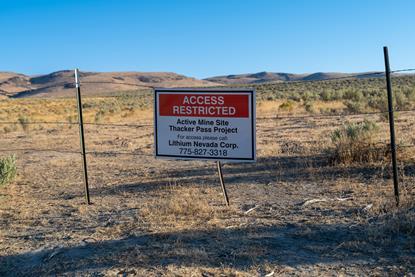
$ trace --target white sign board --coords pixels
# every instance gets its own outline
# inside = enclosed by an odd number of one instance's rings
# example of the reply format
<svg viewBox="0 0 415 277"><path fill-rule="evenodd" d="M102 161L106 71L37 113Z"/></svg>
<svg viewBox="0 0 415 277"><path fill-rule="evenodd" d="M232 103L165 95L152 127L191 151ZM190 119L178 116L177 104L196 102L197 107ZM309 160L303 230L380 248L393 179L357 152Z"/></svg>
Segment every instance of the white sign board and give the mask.
<svg viewBox="0 0 415 277"><path fill-rule="evenodd" d="M218 161L252 162L256 160L255 123L255 91L244 89L233 90L225 89L155 89L155 156L160 158L213 160Z"/></svg>

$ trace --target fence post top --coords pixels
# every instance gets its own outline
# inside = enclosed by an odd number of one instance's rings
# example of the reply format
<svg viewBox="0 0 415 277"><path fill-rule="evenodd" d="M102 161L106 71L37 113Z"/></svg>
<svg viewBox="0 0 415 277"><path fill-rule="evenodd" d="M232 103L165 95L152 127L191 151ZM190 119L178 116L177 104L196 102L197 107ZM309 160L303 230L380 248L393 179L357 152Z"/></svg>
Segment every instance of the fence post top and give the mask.
<svg viewBox="0 0 415 277"><path fill-rule="evenodd" d="M79 78L79 69L77 68L76 67L74 71L75 75L74 73L75 77L75 83L77 89L80 85Z"/></svg>

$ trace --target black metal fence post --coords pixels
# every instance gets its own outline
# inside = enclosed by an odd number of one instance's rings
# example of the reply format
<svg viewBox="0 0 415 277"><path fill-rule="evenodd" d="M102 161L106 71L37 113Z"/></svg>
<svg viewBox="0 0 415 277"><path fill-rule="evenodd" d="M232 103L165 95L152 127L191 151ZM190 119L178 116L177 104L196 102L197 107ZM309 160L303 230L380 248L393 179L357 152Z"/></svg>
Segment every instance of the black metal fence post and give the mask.
<svg viewBox="0 0 415 277"><path fill-rule="evenodd" d="M388 97L388 110L389 114L390 136L391 148L392 160L393 172L394 192L397 206L399 206L400 197L399 196L399 188L398 171L397 167L396 148L395 136L394 119L393 102L392 91L391 76L389 60L388 49L386 46L383 48L384 52L385 68L386 77L386 81Z"/></svg>
<svg viewBox="0 0 415 277"><path fill-rule="evenodd" d="M225 201L227 206L229 206L229 200L226 189L223 177L222 171L222 167L220 161L217 161L217 168L220 181L224 196Z"/></svg>
<svg viewBox="0 0 415 277"><path fill-rule="evenodd" d="M87 204L89 205L91 204L90 200L89 189L88 181L87 166L87 162L85 150L85 146L84 133L83 122L82 103L80 87L79 70L75 68L75 80L77 92L77 99L78 117L79 127L80 141L81 153L83 161L83 172L85 188L85 196Z"/></svg>

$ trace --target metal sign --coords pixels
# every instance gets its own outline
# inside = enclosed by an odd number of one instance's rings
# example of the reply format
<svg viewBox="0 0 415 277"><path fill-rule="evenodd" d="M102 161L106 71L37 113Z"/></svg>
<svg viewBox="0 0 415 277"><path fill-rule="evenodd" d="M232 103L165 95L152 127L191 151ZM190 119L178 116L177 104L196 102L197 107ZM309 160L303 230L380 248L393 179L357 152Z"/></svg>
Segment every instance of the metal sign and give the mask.
<svg viewBox="0 0 415 277"><path fill-rule="evenodd" d="M223 89L155 89L155 156L159 158L215 160L220 161L253 162L256 158L255 127L255 91L251 89L239 89L235 90Z"/></svg>

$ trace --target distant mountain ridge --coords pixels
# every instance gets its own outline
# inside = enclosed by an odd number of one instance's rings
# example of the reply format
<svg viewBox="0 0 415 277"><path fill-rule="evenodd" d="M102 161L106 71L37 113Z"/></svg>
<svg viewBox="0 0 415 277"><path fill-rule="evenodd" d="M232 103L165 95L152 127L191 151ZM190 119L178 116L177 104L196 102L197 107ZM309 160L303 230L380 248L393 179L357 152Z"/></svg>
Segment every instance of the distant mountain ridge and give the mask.
<svg viewBox="0 0 415 277"><path fill-rule="evenodd" d="M83 95L104 95L108 94L113 95L121 91L136 90L157 87L213 87L229 85L260 84L274 82L323 80L334 78L354 76L357 78L367 78L380 77L373 72L355 73L345 73L321 72L301 74L265 72L210 77L202 80L170 72L81 72L80 77ZM26 97L72 97L74 94L74 71L70 70L63 70L48 74L33 76L10 72L0 72L0 97L11 97L15 98Z"/></svg>
<svg viewBox="0 0 415 277"><path fill-rule="evenodd" d="M228 75L211 77L204 79L205 80L217 83L229 85L234 84L257 84L271 82L299 81L324 80L334 78L340 78L352 76L356 76L356 78L369 78L380 77L373 72L353 73L324 72L308 73L302 74L284 73L280 73L268 72L264 71L264 72L253 73L232 75Z"/></svg>
<svg viewBox="0 0 415 277"><path fill-rule="evenodd" d="M221 84L189 77L175 73L165 72L80 72L80 78L83 94L88 95L101 95L107 93L156 87L198 87L217 86ZM63 70L48 74L35 76L28 76L23 74L8 72L0 72L0 95L17 98L24 97L66 97L74 95L74 71L70 70Z"/></svg>

